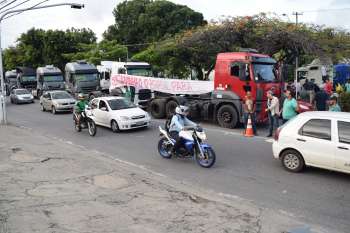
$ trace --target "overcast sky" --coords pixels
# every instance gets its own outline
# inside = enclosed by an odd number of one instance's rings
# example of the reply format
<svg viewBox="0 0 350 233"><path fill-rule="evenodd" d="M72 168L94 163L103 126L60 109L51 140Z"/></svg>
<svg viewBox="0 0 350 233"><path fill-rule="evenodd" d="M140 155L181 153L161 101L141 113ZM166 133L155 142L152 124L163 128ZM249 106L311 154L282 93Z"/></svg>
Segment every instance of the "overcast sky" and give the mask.
<svg viewBox="0 0 350 233"><path fill-rule="evenodd" d="M304 12L299 21L304 22L339 27L350 31L350 0L283 0L216 0L172 0L172 2L189 6L191 8L202 13L206 20L217 19L223 16L251 15L263 12L275 13L279 15L287 13L287 17L281 15L281 19L288 21L295 21L295 17L291 13L295 11ZM2 21L2 44L4 48L14 44L19 35L24 32L33 27L47 29L66 29L72 27L80 28L83 27L91 28L100 39L102 33L106 30L108 26L114 23L114 19L112 14L113 8L123 0L67 0L66 2L73 2L85 4L85 8L81 10L72 9L68 7L62 7L26 12ZM43 0L30 0L25 6L31 6ZM46 4L62 3L66 0L49 0ZM25 0L18 0L13 5L20 3ZM331 9L344 9L342 10L329 10ZM7 0L8 3L13 0Z"/></svg>

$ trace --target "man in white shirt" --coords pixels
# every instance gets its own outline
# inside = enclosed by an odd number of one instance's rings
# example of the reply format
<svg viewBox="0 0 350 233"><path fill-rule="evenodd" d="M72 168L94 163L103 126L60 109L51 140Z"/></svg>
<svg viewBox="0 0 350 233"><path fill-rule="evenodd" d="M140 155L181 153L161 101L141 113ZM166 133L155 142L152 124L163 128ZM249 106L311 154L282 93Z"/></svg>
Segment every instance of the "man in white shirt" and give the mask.
<svg viewBox="0 0 350 233"><path fill-rule="evenodd" d="M268 133L267 137L272 137L275 124L277 129L279 126L279 102L278 98L274 96L272 91L268 91L267 94L267 107L264 111L268 112L269 122L269 135Z"/></svg>

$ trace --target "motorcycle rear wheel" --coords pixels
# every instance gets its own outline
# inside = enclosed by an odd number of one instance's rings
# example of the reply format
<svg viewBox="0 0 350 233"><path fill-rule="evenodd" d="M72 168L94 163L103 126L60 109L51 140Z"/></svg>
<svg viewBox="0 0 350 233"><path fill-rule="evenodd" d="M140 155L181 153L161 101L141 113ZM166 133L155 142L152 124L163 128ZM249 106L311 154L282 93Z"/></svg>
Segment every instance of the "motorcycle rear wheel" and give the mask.
<svg viewBox="0 0 350 233"><path fill-rule="evenodd" d="M214 150L211 148L205 148L207 149L203 149L203 153L205 157L206 158L201 158L200 156L200 152L198 151L196 151L196 155L195 157L197 164L204 168L208 168L212 167L215 163L216 159L216 156Z"/></svg>
<svg viewBox="0 0 350 233"><path fill-rule="evenodd" d="M164 137L160 139L158 143L158 151L161 156L166 159L170 159L172 156L172 155L169 151L170 147L169 149L168 146L166 144L168 141L168 139Z"/></svg>

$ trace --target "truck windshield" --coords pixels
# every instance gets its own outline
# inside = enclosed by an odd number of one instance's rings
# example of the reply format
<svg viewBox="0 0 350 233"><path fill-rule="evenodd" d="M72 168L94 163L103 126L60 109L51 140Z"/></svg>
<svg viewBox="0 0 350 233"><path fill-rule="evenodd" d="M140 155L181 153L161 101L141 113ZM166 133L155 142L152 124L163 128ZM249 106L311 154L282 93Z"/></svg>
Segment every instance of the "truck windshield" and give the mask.
<svg viewBox="0 0 350 233"><path fill-rule="evenodd" d="M36 82L36 76L22 76L21 78L22 82Z"/></svg>
<svg viewBox="0 0 350 233"><path fill-rule="evenodd" d="M91 74L75 74L74 76L76 81L79 82L90 82L97 81L97 76L99 76L95 73Z"/></svg>
<svg viewBox="0 0 350 233"><path fill-rule="evenodd" d="M127 74L129 75L142 76L151 77L153 75L151 69L145 68L128 68L127 70Z"/></svg>
<svg viewBox="0 0 350 233"><path fill-rule="evenodd" d="M254 77L255 81L266 82L273 82L277 81L277 77L276 77L274 64L264 63L253 63L254 71Z"/></svg>
<svg viewBox="0 0 350 233"><path fill-rule="evenodd" d="M44 76L44 82L63 82L64 80L62 75L56 75L52 76Z"/></svg>
<svg viewBox="0 0 350 233"><path fill-rule="evenodd" d="M108 100L108 103L111 109L114 110L120 110L125 109L134 108L137 106L135 105L128 100L126 99L111 99L113 100Z"/></svg>

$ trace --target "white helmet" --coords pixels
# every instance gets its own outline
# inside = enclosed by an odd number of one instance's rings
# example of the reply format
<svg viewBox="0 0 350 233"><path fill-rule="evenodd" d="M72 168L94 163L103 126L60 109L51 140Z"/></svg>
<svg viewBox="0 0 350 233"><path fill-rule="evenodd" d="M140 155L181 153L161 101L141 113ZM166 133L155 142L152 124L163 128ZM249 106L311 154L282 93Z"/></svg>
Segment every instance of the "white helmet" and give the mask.
<svg viewBox="0 0 350 233"><path fill-rule="evenodd" d="M184 116L188 114L189 110L190 109L186 106L180 105L181 106L177 106L175 110L175 113L178 114L182 115Z"/></svg>
<svg viewBox="0 0 350 233"><path fill-rule="evenodd" d="M79 93L78 95L78 99L81 100L85 99L85 97L83 93Z"/></svg>

